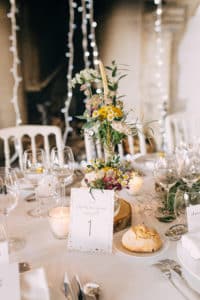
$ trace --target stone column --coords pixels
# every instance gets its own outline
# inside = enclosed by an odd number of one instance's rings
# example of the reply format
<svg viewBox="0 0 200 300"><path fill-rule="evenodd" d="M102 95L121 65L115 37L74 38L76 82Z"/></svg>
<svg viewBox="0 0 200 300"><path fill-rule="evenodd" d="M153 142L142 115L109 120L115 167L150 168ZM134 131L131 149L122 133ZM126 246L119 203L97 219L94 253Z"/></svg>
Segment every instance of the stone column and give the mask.
<svg viewBox="0 0 200 300"><path fill-rule="evenodd" d="M130 112L130 119L133 120L133 115L138 116L140 113L140 72L141 34L142 11L143 5L142 1L135 2L133 1L126 0L117 2L109 13L102 26L101 31L101 36L99 44L101 57L105 65L111 65L112 60L116 60L119 67L126 70L120 72L129 75L120 82L119 90L119 94L125 95L123 99L125 104L125 109Z"/></svg>

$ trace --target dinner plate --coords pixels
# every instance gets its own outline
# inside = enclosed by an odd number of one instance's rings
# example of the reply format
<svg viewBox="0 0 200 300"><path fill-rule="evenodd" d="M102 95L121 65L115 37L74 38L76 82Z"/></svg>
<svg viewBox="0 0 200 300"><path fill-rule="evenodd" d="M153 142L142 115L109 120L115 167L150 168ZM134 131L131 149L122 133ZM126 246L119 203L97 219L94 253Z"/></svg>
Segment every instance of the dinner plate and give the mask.
<svg viewBox="0 0 200 300"><path fill-rule="evenodd" d="M180 240L177 244L177 256L182 266L190 273L200 281L200 259L196 259L192 258L187 250L182 247L182 244ZM200 285L200 282L199 283Z"/></svg>
<svg viewBox="0 0 200 300"><path fill-rule="evenodd" d="M128 256L134 259L148 259L156 257L163 254L168 248L169 244L169 241L165 238L162 236L161 235L162 242L163 240L163 245L161 249L157 251L149 253L141 253L129 251L128 249L124 248L121 241L122 237L122 235L129 229L125 229L127 230L124 230L114 234L113 242L114 250L117 254Z"/></svg>
<svg viewBox="0 0 200 300"><path fill-rule="evenodd" d="M182 247L181 241L180 240L177 244L177 256L181 265L186 272L185 273L186 278L189 282L192 287L200 293L200 259L196 259L192 258L187 250Z"/></svg>

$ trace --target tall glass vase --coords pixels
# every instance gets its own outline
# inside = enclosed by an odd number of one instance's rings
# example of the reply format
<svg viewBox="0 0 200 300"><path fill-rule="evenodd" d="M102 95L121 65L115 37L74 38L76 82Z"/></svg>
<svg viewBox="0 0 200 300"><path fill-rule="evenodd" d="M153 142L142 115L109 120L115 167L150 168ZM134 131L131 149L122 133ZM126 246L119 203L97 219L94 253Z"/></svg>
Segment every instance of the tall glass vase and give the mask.
<svg viewBox="0 0 200 300"><path fill-rule="evenodd" d="M111 161L114 155L114 146L112 145L105 145L104 150L104 158L106 163L110 161L110 159Z"/></svg>

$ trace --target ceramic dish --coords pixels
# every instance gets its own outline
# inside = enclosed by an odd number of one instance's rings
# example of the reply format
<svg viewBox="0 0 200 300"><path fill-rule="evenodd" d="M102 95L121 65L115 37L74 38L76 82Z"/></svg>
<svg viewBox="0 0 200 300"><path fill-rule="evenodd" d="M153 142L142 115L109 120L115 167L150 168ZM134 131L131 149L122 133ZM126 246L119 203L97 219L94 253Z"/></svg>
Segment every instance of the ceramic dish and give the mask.
<svg viewBox="0 0 200 300"><path fill-rule="evenodd" d="M114 251L115 253L132 257L134 260L134 258L143 259L147 259L156 257L164 253L167 249L169 245L169 241L162 236L161 236L163 243L163 244L162 248L155 252L147 253L142 253L134 252L130 251L123 246L121 241L123 235L128 229L115 233L113 241Z"/></svg>

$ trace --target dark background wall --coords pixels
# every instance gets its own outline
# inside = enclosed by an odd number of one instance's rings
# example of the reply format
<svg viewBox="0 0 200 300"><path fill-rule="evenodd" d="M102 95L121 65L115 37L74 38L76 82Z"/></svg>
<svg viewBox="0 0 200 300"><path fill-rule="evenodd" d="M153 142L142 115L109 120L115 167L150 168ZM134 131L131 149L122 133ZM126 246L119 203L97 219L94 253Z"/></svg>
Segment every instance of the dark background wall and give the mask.
<svg viewBox="0 0 200 300"><path fill-rule="evenodd" d="M18 0L19 10L18 20L21 28L19 40L20 40L20 55L22 59L22 70L24 81L23 81L28 113L28 123L42 123L41 115L38 111L37 105L41 104L46 107L48 114L48 123L51 123L51 118L55 116L63 118L60 110L64 105L67 89L66 75L67 69L67 61L65 54L67 47L67 39L69 15L68 0L38 0L32 1L22 0ZM94 17L98 24L96 31L97 37L97 45L101 42L100 34L104 21L110 10L116 1L100 0L94 1ZM74 74L84 67L83 61L81 23L81 13L76 13L76 17L75 21L76 25L74 43L75 49ZM80 99L78 91L75 91L75 95L69 112L74 116L83 112L83 103Z"/></svg>

